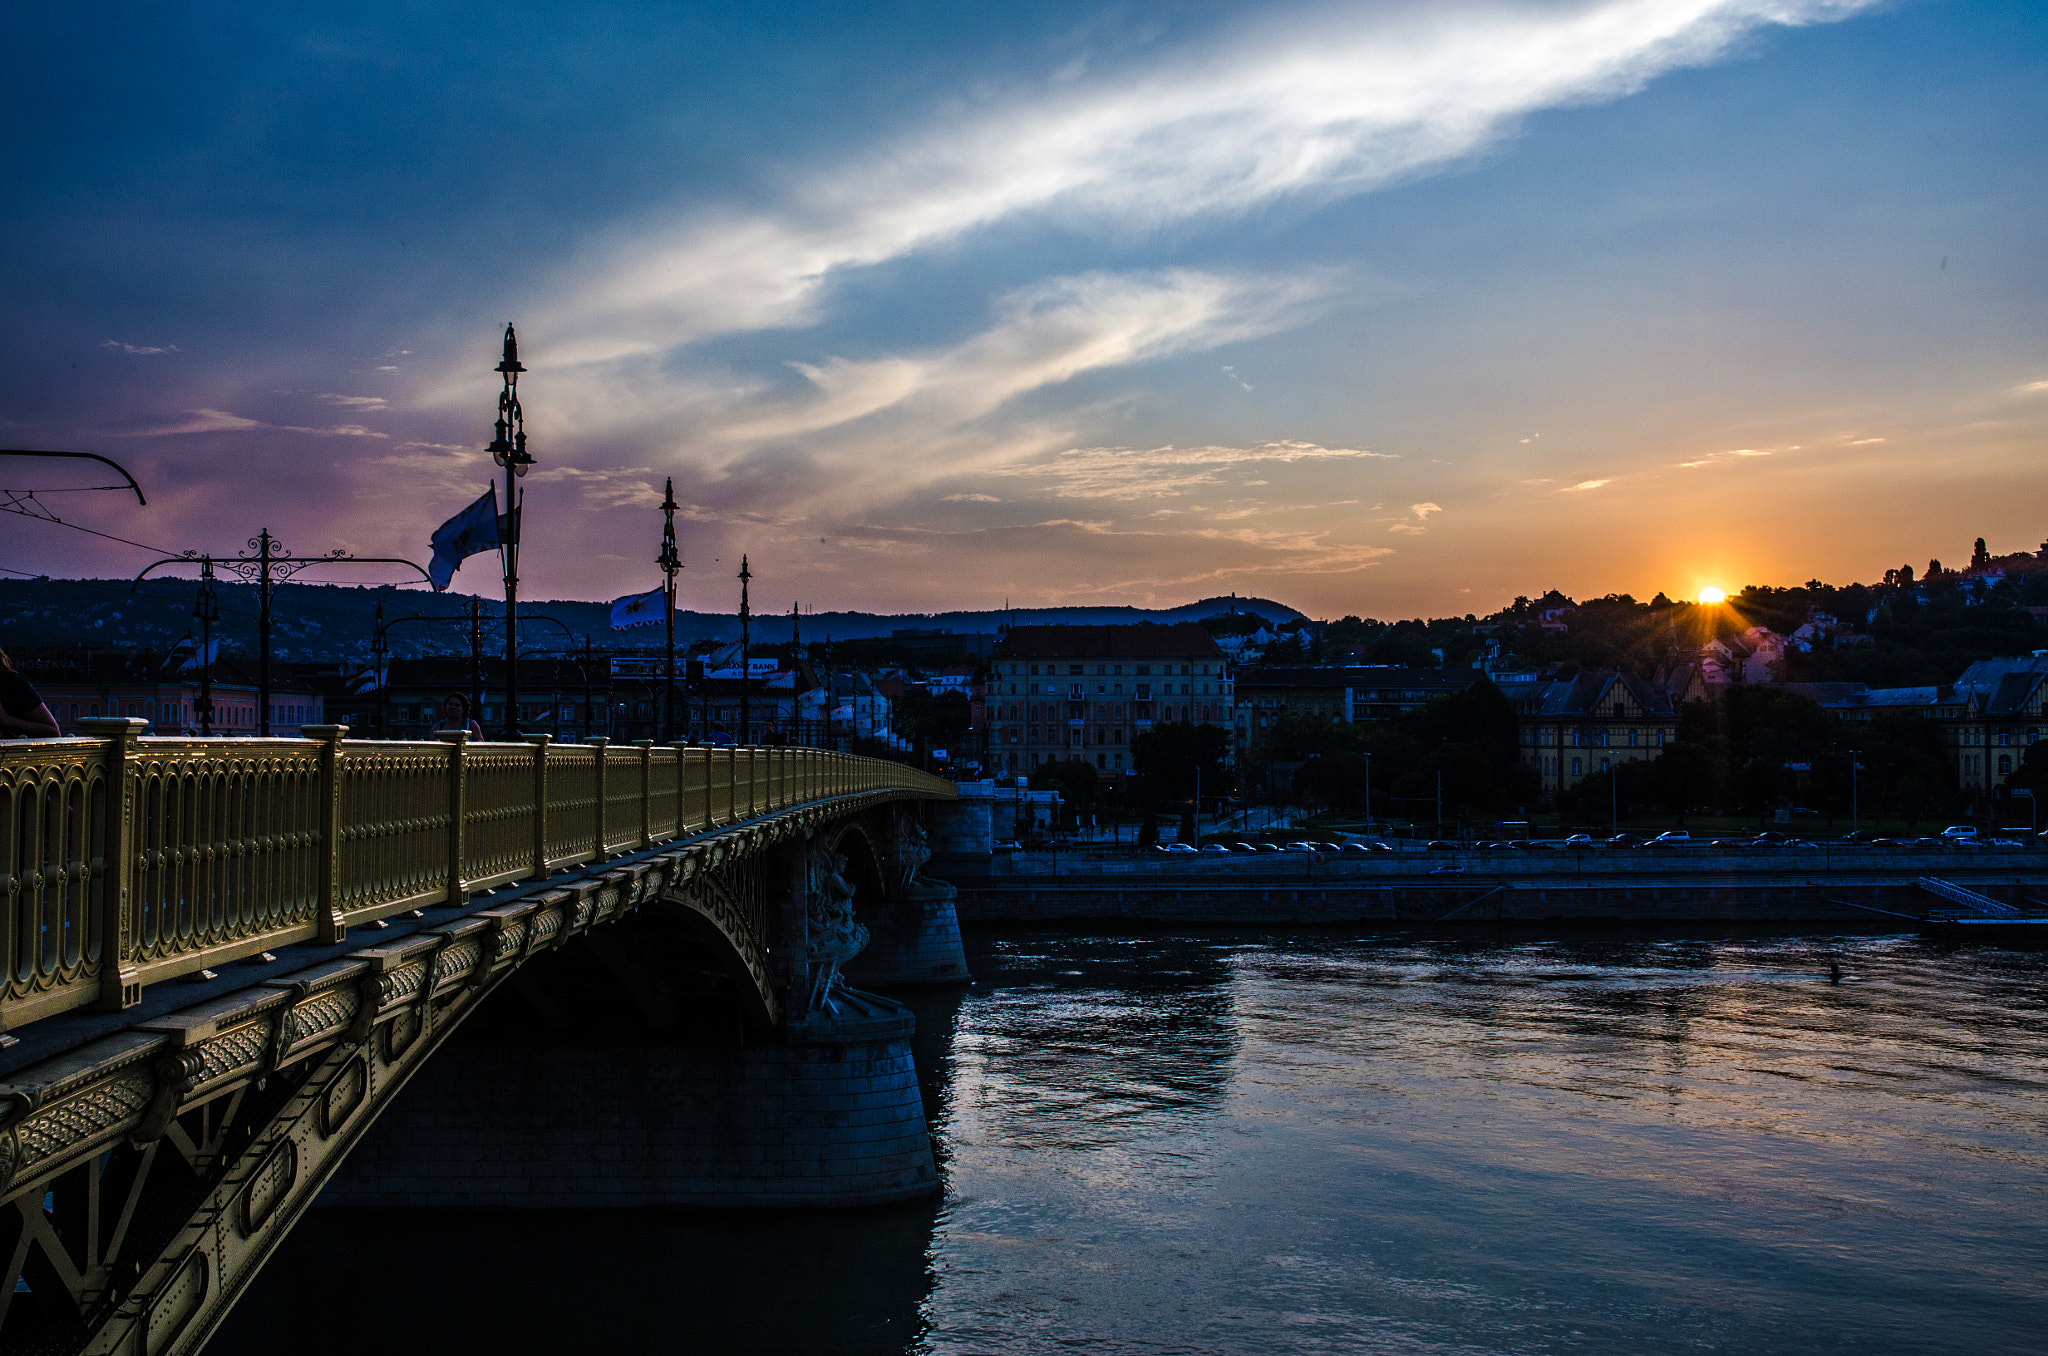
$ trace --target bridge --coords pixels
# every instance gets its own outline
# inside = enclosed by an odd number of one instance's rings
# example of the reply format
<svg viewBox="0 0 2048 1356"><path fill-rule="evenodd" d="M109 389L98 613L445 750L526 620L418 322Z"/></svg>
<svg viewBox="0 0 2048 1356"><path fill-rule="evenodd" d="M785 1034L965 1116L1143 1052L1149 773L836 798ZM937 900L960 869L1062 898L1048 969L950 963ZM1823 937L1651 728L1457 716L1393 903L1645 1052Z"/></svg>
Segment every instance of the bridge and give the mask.
<svg viewBox="0 0 2048 1356"><path fill-rule="evenodd" d="M196 1352L294 1222L326 1188L355 1203L834 1204L899 1199L937 1188L900 1006L847 985L964 981L949 887L922 879L924 813L957 795L952 783L884 761L813 749L526 743L348 741L344 727L309 727L287 740L149 738L141 720L99 719L84 738L0 744L0 1352ZM463 1057L429 1063L453 1039Z"/></svg>

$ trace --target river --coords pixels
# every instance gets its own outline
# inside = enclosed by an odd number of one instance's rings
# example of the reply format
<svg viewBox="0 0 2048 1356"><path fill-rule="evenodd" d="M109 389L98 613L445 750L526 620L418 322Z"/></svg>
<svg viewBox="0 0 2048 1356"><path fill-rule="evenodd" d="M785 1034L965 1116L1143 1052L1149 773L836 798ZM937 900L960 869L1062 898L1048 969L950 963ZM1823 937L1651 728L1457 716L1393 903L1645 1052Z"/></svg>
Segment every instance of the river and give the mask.
<svg viewBox="0 0 2048 1356"><path fill-rule="evenodd" d="M972 990L917 997L919 1062L947 1189L942 1200L903 1209L797 1215L313 1213L298 1227L209 1348L213 1356L275 1351L281 1323L295 1352L532 1350L750 1353L1313 1353L2014 1352L2048 1348L2048 954L1873 936L1637 939L1300 933L971 933Z"/></svg>

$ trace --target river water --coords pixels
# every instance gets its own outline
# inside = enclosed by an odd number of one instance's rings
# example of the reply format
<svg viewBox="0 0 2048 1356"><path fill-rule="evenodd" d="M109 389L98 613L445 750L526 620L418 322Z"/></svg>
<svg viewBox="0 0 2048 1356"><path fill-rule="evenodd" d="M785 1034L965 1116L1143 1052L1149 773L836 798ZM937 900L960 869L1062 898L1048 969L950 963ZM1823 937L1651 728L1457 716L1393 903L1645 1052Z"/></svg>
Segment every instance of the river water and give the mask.
<svg viewBox="0 0 2048 1356"><path fill-rule="evenodd" d="M1618 940L1284 934L971 934L972 990L916 999L927 1102L948 1188L942 1201L891 1210L796 1215L315 1213L300 1225L210 1348L217 1356L275 1351L285 1323L295 1352L560 1350L864 1353L2022 1352L2048 1349L2048 954L1863 936Z"/></svg>

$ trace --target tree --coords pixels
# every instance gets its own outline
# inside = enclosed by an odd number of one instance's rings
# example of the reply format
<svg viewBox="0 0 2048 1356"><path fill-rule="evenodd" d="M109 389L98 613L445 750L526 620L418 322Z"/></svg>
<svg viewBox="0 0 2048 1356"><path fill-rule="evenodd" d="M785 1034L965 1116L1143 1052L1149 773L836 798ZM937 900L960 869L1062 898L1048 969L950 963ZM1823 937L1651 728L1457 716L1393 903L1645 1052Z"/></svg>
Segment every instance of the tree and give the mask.
<svg viewBox="0 0 2048 1356"><path fill-rule="evenodd" d="M1308 759L1294 772L1291 785L1296 796L1309 805L1350 812L1363 811L1368 801L1366 789L1371 760L1356 752L1340 749Z"/></svg>
<svg viewBox="0 0 2048 1356"><path fill-rule="evenodd" d="M1085 808L1092 808L1095 804L1098 782L1097 773L1092 764L1076 759L1052 761L1042 765L1031 773L1029 784L1033 790L1058 790L1062 799L1062 820L1072 823Z"/></svg>
<svg viewBox="0 0 2048 1356"><path fill-rule="evenodd" d="M1149 805L1177 804L1194 798L1198 791L1205 797L1227 794L1233 787L1226 761L1229 745L1228 735L1220 726L1185 721L1159 724L1139 735L1133 743L1133 769L1143 785L1142 796Z"/></svg>

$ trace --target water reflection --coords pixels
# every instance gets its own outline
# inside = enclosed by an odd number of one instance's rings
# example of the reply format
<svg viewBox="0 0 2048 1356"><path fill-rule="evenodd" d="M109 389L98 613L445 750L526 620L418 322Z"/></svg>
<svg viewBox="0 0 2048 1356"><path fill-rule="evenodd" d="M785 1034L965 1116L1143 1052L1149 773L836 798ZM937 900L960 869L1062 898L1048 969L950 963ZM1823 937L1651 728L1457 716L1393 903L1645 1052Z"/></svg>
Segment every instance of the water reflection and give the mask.
<svg viewBox="0 0 2048 1356"><path fill-rule="evenodd" d="M1098 936L1022 933L971 936L972 991L918 996L918 1059L949 1193L941 1208L810 1216L316 1216L293 1235L215 1351L272 1351L287 1314L303 1351L540 1345L733 1352L969 1353L1354 1352L1974 1352L2034 1349L2047 1326L2048 1086L2048 957L1894 937L1563 939L1315 933Z"/></svg>

